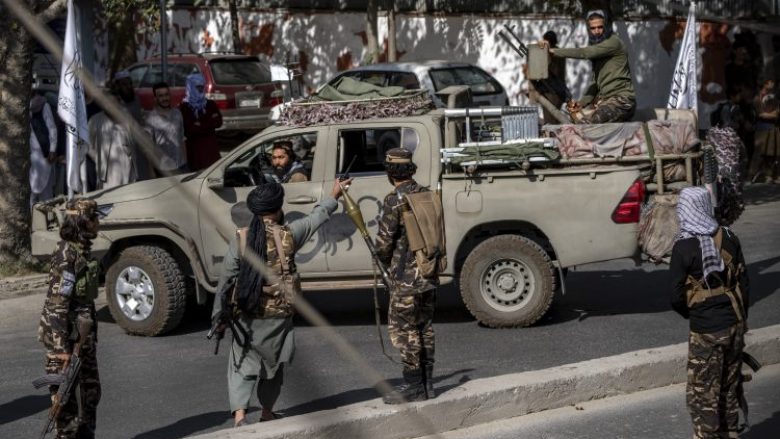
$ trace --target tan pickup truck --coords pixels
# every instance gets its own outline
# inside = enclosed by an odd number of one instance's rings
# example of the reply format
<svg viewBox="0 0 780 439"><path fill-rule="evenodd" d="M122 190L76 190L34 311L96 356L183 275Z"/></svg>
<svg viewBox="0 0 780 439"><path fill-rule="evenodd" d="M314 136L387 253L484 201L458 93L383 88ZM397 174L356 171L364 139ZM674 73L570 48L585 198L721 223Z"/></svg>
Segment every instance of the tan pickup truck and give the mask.
<svg viewBox="0 0 780 439"><path fill-rule="evenodd" d="M107 214L92 250L103 263L108 306L116 322L129 333L155 336L177 327L189 299L205 304L208 293L214 293L229 238L251 218L244 202L249 191L264 179L271 145L279 139L290 140L309 177L309 182L285 183L285 215L288 221L308 213L355 158L349 174L355 179L349 192L362 210L370 231L375 233L381 201L392 190L382 168L383 151L398 144L414 151L418 182L440 191L445 211L447 249L450 263L441 280L457 280L465 305L480 322L492 327L529 326L538 320L549 308L567 267L636 255L639 212L646 190L640 174L655 163L646 157L642 160L595 159L587 160L527 157L504 166L492 166L487 161L452 165L451 156L485 136L463 111L438 109L420 115L312 125L303 127L273 126L255 136L203 171L188 175L151 180L89 194ZM297 254L297 264L307 289L365 288L375 281L369 252L348 216L339 210ZM33 253L41 258L50 254L55 246L62 204L37 205L33 218ZM689 168L695 167L696 153L687 157ZM501 108L486 115L501 115ZM538 131L523 136L539 137Z"/></svg>

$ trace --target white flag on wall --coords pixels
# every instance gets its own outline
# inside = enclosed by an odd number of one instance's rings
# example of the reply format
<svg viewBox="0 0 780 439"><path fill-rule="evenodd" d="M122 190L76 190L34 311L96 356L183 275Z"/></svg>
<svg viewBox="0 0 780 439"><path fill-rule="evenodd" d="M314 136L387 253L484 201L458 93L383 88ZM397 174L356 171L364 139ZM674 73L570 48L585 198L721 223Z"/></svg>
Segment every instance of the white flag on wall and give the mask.
<svg viewBox="0 0 780 439"><path fill-rule="evenodd" d="M697 76L698 72L697 59L698 54L697 47L697 37L695 15L695 2L691 2L689 13L680 51L678 57L673 77L672 85L668 102L667 108L686 109L691 109L698 113L698 81Z"/></svg>

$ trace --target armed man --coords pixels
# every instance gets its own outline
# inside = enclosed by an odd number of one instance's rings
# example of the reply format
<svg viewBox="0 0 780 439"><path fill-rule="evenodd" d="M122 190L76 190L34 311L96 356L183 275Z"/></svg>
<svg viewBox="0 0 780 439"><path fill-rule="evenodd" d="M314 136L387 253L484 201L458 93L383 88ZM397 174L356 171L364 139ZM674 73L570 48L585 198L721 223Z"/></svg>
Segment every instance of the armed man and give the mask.
<svg viewBox="0 0 780 439"><path fill-rule="evenodd" d="M387 152L384 163L388 178L395 189L384 200L378 227L376 242L377 256L384 265L388 266L394 281L390 288L390 299L388 315L388 330L393 346L401 351L404 382L383 398L385 403L390 404L424 400L436 397L433 385L434 353L435 349L434 330L432 325L435 303L435 295L439 273L446 264L443 234L443 219L439 197L412 179L417 167L412 160L412 152L402 148L394 148Z"/></svg>
<svg viewBox="0 0 780 439"><path fill-rule="evenodd" d="M283 212L284 190L280 183L268 182L252 190L247 197L247 207L253 215L249 228L239 229L231 242L224 260L218 290L221 297L215 298L212 318L219 332L224 332L229 319L235 332L228 359L228 394L235 427L246 424L246 413L255 385L262 410L260 421L269 421L279 417L273 411L273 407L280 394L283 381L283 364L291 362L295 349L293 331L294 299L300 292L300 283L294 259L295 253L330 217L337 207L337 200L342 194L341 185L349 186L350 179L335 183L329 197L322 200L309 215L285 225ZM247 258L249 250L266 266L266 274L256 270ZM235 280L235 291L227 291L226 285Z"/></svg>
<svg viewBox="0 0 780 439"><path fill-rule="evenodd" d="M737 438L739 429L739 408L743 405L741 365L743 361L744 338L749 300L749 283L744 258L738 238L729 228L719 226L712 214L713 210L709 191L702 187L688 187L681 190L677 209L680 231L673 248L670 264L671 290L671 306L681 315L690 321L686 392L688 409L692 419L695 439ZM742 410L747 414L746 405Z"/></svg>
<svg viewBox="0 0 780 439"><path fill-rule="evenodd" d="M590 59L593 67L593 80L580 100L567 102L567 107L575 123L600 123L629 121L633 116L636 106L636 98L630 70L626 47L618 36L613 33L612 26L604 10L593 10L585 14L589 40L588 48L552 48L547 41L540 41L539 45L544 48L548 48L554 58Z"/></svg>
<svg viewBox="0 0 780 439"><path fill-rule="evenodd" d="M285 140L274 142L272 149L271 164L273 168L273 172L267 175L266 180L273 181L277 183L287 183L306 182L308 179L303 163L297 161L292 142Z"/></svg>
<svg viewBox="0 0 780 439"><path fill-rule="evenodd" d="M37 337L46 347L45 364L47 376L35 381L36 387L48 384L52 399L49 423L44 430L44 436L54 423L57 439L80 438L95 438L96 411L101 395L96 352L97 336L97 321L94 301L98 294L99 264L90 254L91 242L97 235L99 223L97 205L93 199L70 199L66 204L63 223L60 229L60 240L52 256L49 275L49 288L42 312ZM71 391L78 386L78 392Z"/></svg>

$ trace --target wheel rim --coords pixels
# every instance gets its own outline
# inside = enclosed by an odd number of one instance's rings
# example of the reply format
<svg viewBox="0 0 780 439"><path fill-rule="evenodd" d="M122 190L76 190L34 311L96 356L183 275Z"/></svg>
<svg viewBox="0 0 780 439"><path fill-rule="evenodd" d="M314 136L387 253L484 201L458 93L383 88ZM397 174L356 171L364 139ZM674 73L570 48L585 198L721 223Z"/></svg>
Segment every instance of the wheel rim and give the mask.
<svg viewBox="0 0 780 439"><path fill-rule="evenodd" d="M135 266L128 266L122 270L117 278L115 285L115 297L120 310L129 319L135 321L141 321L147 319L151 314L154 307L154 302L155 294L154 285L149 276L143 269Z"/></svg>
<svg viewBox="0 0 780 439"><path fill-rule="evenodd" d="M529 266L522 261L515 259L503 259L492 262L483 272L480 284L480 293L487 304L497 310L504 312L511 312L520 309L526 305L533 295L535 290L535 278Z"/></svg>

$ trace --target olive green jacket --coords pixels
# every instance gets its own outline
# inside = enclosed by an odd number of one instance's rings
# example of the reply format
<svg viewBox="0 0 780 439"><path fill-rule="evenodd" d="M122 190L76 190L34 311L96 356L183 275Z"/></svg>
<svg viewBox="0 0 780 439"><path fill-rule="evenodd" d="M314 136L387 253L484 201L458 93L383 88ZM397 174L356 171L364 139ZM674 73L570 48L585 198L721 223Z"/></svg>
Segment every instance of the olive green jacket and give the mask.
<svg viewBox="0 0 780 439"><path fill-rule="evenodd" d="M600 43L581 48L562 48L554 49L553 57L584 59L591 60L593 67L593 80L587 89L585 95L581 98L580 103L583 107L589 104L597 97L603 99L618 96L635 99L635 92L632 80L626 48L620 39L616 34L612 34L610 37Z"/></svg>

